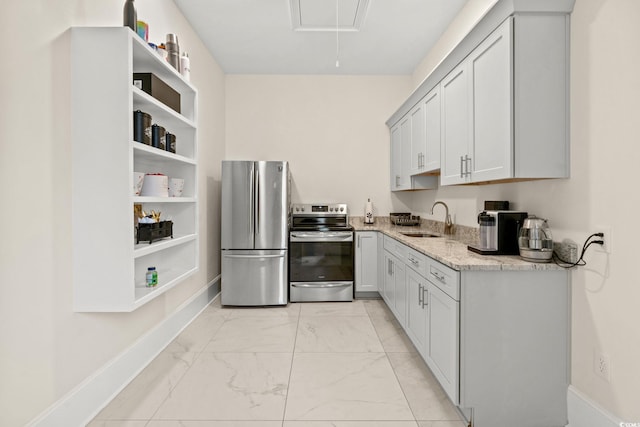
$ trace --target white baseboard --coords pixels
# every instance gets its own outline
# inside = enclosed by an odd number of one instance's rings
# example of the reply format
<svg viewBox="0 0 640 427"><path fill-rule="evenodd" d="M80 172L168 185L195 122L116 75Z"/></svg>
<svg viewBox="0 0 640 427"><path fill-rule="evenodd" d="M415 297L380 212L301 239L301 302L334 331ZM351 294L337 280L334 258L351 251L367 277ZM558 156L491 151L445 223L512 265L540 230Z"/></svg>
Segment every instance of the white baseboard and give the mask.
<svg viewBox="0 0 640 427"><path fill-rule="evenodd" d="M572 386L569 386L567 398L568 404L568 413L569 423L567 427L619 427L625 424L616 417L600 407L594 402L582 394Z"/></svg>
<svg viewBox="0 0 640 427"><path fill-rule="evenodd" d="M30 427L84 426L92 419L172 341L220 292L220 276L216 276L204 289L182 305L162 322L139 339L130 347L100 369L55 403L38 417L26 425Z"/></svg>

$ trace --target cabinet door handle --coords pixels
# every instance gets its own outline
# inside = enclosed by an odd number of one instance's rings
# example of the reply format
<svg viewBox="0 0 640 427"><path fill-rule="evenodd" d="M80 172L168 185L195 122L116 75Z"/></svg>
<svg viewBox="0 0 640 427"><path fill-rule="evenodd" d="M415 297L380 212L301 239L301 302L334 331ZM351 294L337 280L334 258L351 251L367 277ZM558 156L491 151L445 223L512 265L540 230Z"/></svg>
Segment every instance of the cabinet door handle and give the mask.
<svg viewBox="0 0 640 427"><path fill-rule="evenodd" d="M423 308L425 308L425 306L428 306L428 289L425 287L423 287L422 307Z"/></svg>
<svg viewBox="0 0 640 427"><path fill-rule="evenodd" d="M471 169L470 165L471 159L468 155L465 155L465 167L466 171L465 175L471 175Z"/></svg>
<svg viewBox="0 0 640 427"><path fill-rule="evenodd" d="M360 248L360 242L361 236L358 236L357 243L357 248Z"/></svg>
<svg viewBox="0 0 640 427"><path fill-rule="evenodd" d="M400 186L399 185L399 181L400 177L399 175L396 175L395 179L396 187Z"/></svg>
<svg viewBox="0 0 640 427"><path fill-rule="evenodd" d="M418 291L418 305L420 305L423 307L424 307L424 303L423 299L424 295L423 290L423 285L421 284L419 284Z"/></svg>
<svg viewBox="0 0 640 427"><path fill-rule="evenodd" d="M464 156L460 156L460 178L464 178L464 173L463 169L464 161Z"/></svg>

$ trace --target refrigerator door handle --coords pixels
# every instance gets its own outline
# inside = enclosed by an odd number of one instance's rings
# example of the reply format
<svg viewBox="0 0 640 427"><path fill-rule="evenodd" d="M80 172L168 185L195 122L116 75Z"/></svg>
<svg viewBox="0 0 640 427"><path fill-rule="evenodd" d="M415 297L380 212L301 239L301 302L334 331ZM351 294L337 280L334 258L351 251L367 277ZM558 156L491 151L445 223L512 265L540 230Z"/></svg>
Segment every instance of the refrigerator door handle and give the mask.
<svg viewBox="0 0 640 427"><path fill-rule="evenodd" d="M255 188L256 211L255 214L256 220L256 224L255 233L259 235L260 225L260 174L258 170L258 173L255 173L255 181L256 179Z"/></svg>
<svg viewBox="0 0 640 427"><path fill-rule="evenodd" d="M278 254L274 255L224 255L224 257L229 258L251 258L255 259L276 258L283 258L286 256L283 254Z"/></svg>
<svg viewBox="0 0 640 427"><path fill-rule="evenodd" d="M252 243L255 244L255 239L253 238L255 230L254 228L255 200L255 164L252 164L250 170L250 175L251 175L249 180L250 184L249 199L249 230L250 234L254 240Z"/></svg>

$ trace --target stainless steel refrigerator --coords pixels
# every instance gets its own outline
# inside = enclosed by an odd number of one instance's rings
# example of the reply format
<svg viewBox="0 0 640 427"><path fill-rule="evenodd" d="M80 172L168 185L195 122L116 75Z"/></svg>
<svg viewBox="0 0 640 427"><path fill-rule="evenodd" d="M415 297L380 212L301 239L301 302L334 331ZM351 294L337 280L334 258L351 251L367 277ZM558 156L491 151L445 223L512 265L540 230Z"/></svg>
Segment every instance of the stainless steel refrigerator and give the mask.
<svg viewBox="0 0 640 427"><path fill-rule="evenodd" d="M243 306L286 305L288 301L288 271L287 266L290 193L290 174L287 162L273 161L222 161L222 181L221 244L222 254L221 287L221 301L222 305Z"/></svg>

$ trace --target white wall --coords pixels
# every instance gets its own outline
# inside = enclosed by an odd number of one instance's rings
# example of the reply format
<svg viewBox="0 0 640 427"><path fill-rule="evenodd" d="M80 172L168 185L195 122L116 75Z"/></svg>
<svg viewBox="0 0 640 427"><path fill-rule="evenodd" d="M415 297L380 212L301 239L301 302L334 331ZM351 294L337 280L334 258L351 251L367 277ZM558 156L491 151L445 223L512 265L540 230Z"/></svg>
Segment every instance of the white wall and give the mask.
<svg viewBox="0 0 640 427"><path fill-rule="evenodd" d="M410 76L388 76L228 75L226 89L227 121L226 150L228 159L286 160L290 162L293 182L292 201L305 203L318 202L347 202L352 215L362 216L367 197L373 201L377 215L385 215L394 210L405 210L410 195L392 195L389 191L389 134L385 122L402 102L410 86Z"/></svg>
<svg viewBox="0 0 640 427"><path fill-rule="evenodd" d="M70 59L68 30L70 26L122 26L123 0L38 0L3 2L0 26L4 58L0 72L0 180L3 184L3 199L0 220L0 425L17 426L26 424L128 347L201 289L219 273L219 212L218 208L220 172L219 159L224 156L224 75L171 0L137 0L138 17L151 25L151 40L162 40L168 31L178 34L181 46L190 52L193 84L199 89L200 141L201 258L199 274L136 311L128 314L100 313L76 313L72 312L70 185Z"/></svg>
<svg viewBox="0 0 640 427"><path fill-rule="evenodd" d="M640 3L636 0L577 0L571 20L571 179L469 187L446 187L436 190L412 193L411 210L427 216L434 200L443 200L449 205L459 224L476 226L476 215L482 208L484 200L510 200L515 207L548 219L556 240L571 239L582 245L583 240L604 225L612 227L612 252L609 256L591 248L586 258L588 265L572 272L572 383L580 392L620 418L629 422L640 422L640 332L637 312L640 299L640 284L634 273L638 238L634 223L635 214L640 208L640 198L633 172L638 166L640 146L637 142L640 86L640 25ZM417 69L413 77L414 86L418 84L495 0L469 1L455 23ZM610 357L611 382L606 382L594 374L594 353L597 349ZM437 208L434 218L441 221L444 213Z"/></svg>

